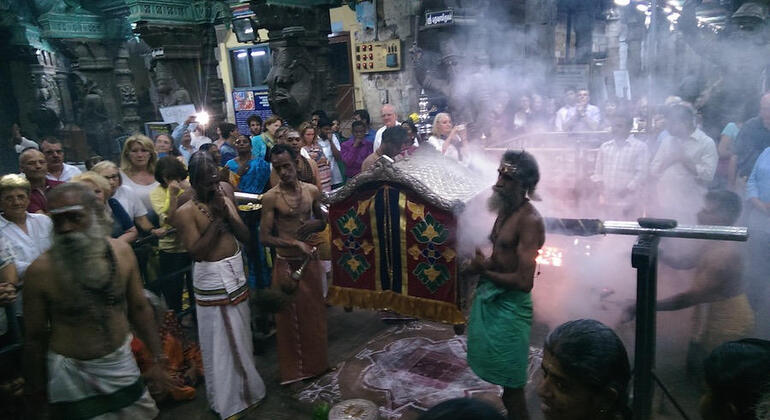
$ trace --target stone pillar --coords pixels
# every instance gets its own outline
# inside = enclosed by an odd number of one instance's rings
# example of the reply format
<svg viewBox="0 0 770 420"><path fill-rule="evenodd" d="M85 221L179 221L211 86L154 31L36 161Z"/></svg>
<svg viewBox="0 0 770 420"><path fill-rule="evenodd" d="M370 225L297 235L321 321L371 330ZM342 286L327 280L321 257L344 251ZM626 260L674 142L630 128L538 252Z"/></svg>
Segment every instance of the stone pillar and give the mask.
<svg viewBox="0 0 770 420"><path fill-rule="evenodd" d="M56 83L55 53L45 50L37 49L29 66L29 77L31 81L32 95L24 95L31 99L26 108L28 121L35 127L38 138L49 136L56 136L61 126L61 116L62 106L60 86Z"/></svg>
<svg viewBox="0 0 770 420"><path fill-rule="evenodd" d="M128 63L129 55L126 47L124 43L119 49L116 58L114 71L116 88L119 95L122 119L121 124L124 132L130 133L142 131L141 119L138 114L138 104L135 87L131 71Z"/></svg>
<svg viewBox="0 0 770 420"><path fill-rule="evenodd" d="M328 70L328 40L327 36L330 32L329 12L327 7L303 8L267 5L265 0L252 0L251 8L260 19L260 26L267 28L272 54L272 67L267 79L269 89L268 98L272 111L286 120L292 126L308 120L312 111L316 109L322 109L328 112L334 111L335 87Z"/></svg>
<svg viewBox="0 0 770 420"><path fill-rule="evenodd" d="M119 153L118 146L115 142L115 127L121 123L122 117L122 109L116 84L115 64L118 42L102 40L74 40L60 40L73 57L74 83L76 87L76 99L74 103L76 124L85 132L87 142L93 153L108 158L114 158Z"/></svg>
<svg viewBox="0 0 770 420"><path fill-rule="evenodd" d="M151 96L156 107L156 112L158 108L192 103L199 107L201 102L198 66L200 60L201 36L194 26L177 26L171 27L145 23L138 23L136 31L152 50L150 69L152 88ZM160 112L156 116L160 119Z"/></svg>
<svg viewBox="0 0 770 420"><path fill-rule="evenodd" d="M210 114L211 121L224 121L226 117L225 103L226 103L224 84L217 71L218 62L216 56L216 50L218 47L217 37L214 25L210 24L202 25L204 28L204 40L202 50L201 66L203 70L203 75L205 82L204 102L205 108ZM222 57L225 61L228 57Z"/></svg>

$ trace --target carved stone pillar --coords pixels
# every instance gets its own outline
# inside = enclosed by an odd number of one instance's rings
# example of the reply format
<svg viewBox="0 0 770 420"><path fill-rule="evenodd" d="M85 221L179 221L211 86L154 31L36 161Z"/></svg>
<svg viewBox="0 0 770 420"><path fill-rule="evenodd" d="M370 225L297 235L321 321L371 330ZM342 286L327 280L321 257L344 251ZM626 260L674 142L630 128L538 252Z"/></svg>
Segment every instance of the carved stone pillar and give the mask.
<svg viewBox="0 0 770 420"><path fill-rule="evenodd" d="M72 57L73 79L76 88L74 105L75 111L75 122L85 133L88 144L94 153L106 157L112 158L118 154L117 146L114 141L114 128L122 121L122 110L116 84L116 76L114 72L117 49L117 41L91 40L77 40L67 39L60 41Z"/></svg>
<svg viewBox="0 0 770 420"><path fill-rule="evenodd" d="M267 5L264 0L252 0L251 7L260 20L259 25L268 28L272 58L271 70L267 77L269 103L273 112L287 120L292 126L308 120L313 110L322 109L328 112L334 111L335 86L329 73L328 56L328 40L327 36L330 32L330 25L328 9L323 7L303 8Z"/></svg>
<svg viewBox="0 0 770 420"><path fill-rule="evenodd" d="M130 133L142 131L141 119L138 114L138 103L135 88L131 71L128 64L129 56L126 46L122 45L119 49L115 61L114 76L115 74L115 86L119 94L122 119L122 127L124 131Z"/></svg>
<svg viewBox="0 0 770 420"><path fill-rule="evenodd" d="M33 106L28 108L27 118L35 127L38 138L58 135L58 131L61 127L62 97L59 84L56 83L55 53L43 50L36 50L35 59L29 66L29 73L32 89Z"/></svg>
<svg viewBox="0 0 770 420"><path fill-rule="evenodd" d="M203 68L206 86L204 99L205 107L209 113L212 121L222 121L226 118L225 101L226 101L224 85L223 81L219 78L217 70L218 62L216 58L215 51L217 48L217 37L214 25L204 25L204 37L201 66ZM223 59L228 59L224 56Z"/></svg>

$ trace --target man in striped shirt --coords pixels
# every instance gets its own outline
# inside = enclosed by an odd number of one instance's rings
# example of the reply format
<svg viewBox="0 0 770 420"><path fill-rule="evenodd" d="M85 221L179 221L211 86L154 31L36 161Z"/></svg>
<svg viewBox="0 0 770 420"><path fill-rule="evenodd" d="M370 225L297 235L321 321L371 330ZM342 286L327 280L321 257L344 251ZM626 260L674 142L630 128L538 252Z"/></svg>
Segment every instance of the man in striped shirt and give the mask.
<svg viewBox="0 0 770 420"><path fill-rule="evenodd" d="M625 117L618 116L611 121L612 139L601 145L597 156L595 169L592 180L600 185L601 201L606 211L606 216L623 217L637 217L641 215L640 207L643 190L643 183L647 177L649 161L649 153L646 145L631 134L632 121Z"/></svg>

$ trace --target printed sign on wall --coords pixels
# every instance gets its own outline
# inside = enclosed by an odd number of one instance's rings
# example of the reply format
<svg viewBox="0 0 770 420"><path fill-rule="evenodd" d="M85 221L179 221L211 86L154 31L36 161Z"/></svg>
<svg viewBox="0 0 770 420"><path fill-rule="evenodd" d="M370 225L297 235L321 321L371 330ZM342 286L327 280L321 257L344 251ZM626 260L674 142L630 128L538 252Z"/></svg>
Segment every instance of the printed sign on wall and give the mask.
<svg viewBox="0 0 770 420"><path fill-rule="evenodd" d="M268 100L268 92L260 90L259 91L249 90L244 91L233 91L233 101L236 125L240 133L249 135L250 131L246 120L253 115L259 115L263 121L272 115Z"/></svg>

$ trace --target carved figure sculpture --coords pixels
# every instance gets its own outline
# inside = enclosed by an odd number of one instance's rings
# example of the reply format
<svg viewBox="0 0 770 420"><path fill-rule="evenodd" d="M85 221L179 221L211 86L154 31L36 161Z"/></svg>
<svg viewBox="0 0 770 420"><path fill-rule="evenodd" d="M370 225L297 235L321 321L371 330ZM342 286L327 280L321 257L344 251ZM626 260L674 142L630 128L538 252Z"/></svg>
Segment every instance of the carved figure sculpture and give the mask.
<svg viewBox="0 0 770 420"><path fill-rule="evenodd" d="M173 75L172 71L166 64L161 61L156 61L152 73L157 95L157 107L165 107L192 103L191 96L187 90L179 86Z"/></svg>
<svg viewBox="0 0 770 420"><path fill-rule="evenodd" d="M28 114L28 119L37 126L37 136L40 137L57 135L61 124L61 120L58 113L60 106L60 95L58 87L52 77L47 74L40 74L38 75L33 75L33 83L36 94L37 107Z"/></svg>
<svg viewBox="0 0 770 420"><path fill-rule="evenodd" d="M77 121L85 133L87 142L95 154L108 158L115 156L117 151L111 139L110 134L113 125L111 119L104 102L104 93L96 83L81 74L77 74L76 84L79 89L79 100L77 103Z"/></svg>
<svg viewBox="0 0 770 420"><path fill-rule="evenodd" d="M271 45L273 65L266 79L269 88L268 99L271 108L274 113L284 118L291 124L298 124L302 122L308 111L312 109L311 96L313 91L314 73L312 58L306 47L284 43L284 45Z"/></svg>
<svg viewBox="0 0 770 420"><path fill-rule="evenodd" d="M438 106L438 110L445 110L451 114L454 121L464 124L468 124L469 134L476 139L481 135L481 129L490 126L488 122L492 94L488 90L490 83L485 80L489 75L488 57L481 51L475 51L470 54L462 55L455 39L451 38L445 38L439 44L440 53L425 52L415 47L412 52L415 65L414 72L418 82L432 98L433 104ZM444 101L446 106L441 106Z"/></svg>
<svg viewBox="0 0 770 420"><path fill-rule="evenodd" d="M759 97L762 93L763 75L770 64L770 46L768 42L770 30L767 24L768 11L766 6L755 2L744 3L732 16L726 28L713 39L699 32L695 12L702 0L689 0L685 3L679 22L679 28L692 48L702 57L720 68L720 74L703 89L695 102L696 106L704 112L704 122L709 122L713 127L709 131L718 133L727 122L742 120L756 114Z"/></svg>

